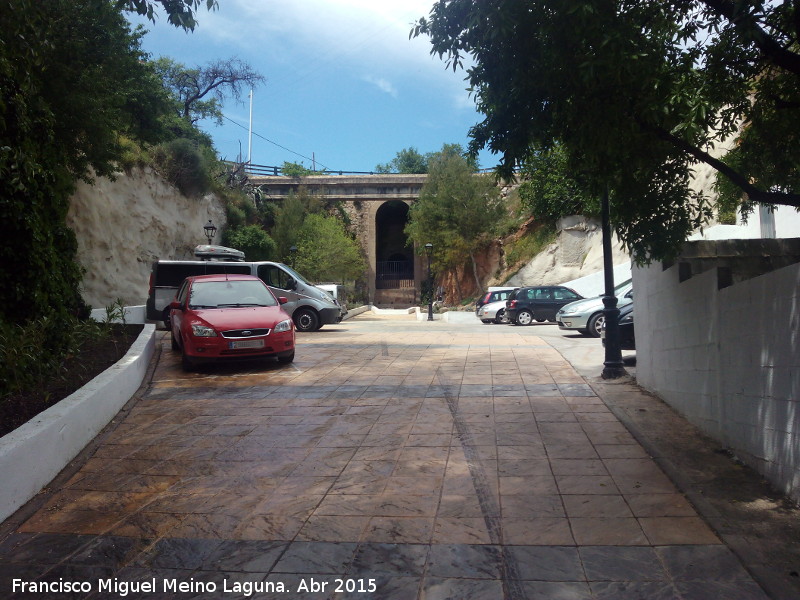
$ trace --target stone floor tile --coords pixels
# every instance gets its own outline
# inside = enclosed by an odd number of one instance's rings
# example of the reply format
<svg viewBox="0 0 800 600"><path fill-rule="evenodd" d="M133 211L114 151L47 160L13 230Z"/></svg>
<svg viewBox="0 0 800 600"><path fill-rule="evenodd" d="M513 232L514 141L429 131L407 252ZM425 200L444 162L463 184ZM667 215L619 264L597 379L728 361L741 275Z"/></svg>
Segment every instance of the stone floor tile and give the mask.
<svg viewBox="0 0 800 600"><path fill-rule="evenodd" d="M365 542L358 546L350 571L360 577L370 577L376 575L409 576L422 576L428 557L430 546L426 544L408 544L374 543Z"/></svg>
<svg viewBox="0 0 800 600"><path fill-rule="evenodd" d="M273 573L318 574L324 573L331 574L341 574L345 572L352 562L357 548L357 543L296 541L289 544L280 556L276 557L277 561L271 569Z"/></svg>
<svg viewBox="0 0 800 600"><path fill-rule="evenodd" d="M489 532L485 517L447 517L437 516L434 525L434 530L432 540L432 544L488 544L492 542L492 537Z"/></svg>
<svg viewBox="0 0 800 600"><path fill-rule="evenodd" d="M647 537L653 545L692 544L720 544L719 539L700 517L639 517L639 522Z"/></svg>
<svg viewBox="0 0 800 600"><path fill-rule="evenodd" d="M362 535L370 520L370 516L328 516L315 514L309 517L297 535L297 539L304 541L357 542L361 540Z"/></svg>
<svg viewBox="0 0 800 600"><path fill-rule="evenodd" d="M590 583L593 598L597 600L678 600L683 599L673 582L640 581L594 581ZM703 600L709 600L713 598L728 598L723 596L705 596Z"/></svg>
<svg viewBox="0 0 800 600"><path fill-rule="evenodd" d="M557 582L557 583L542 581L527 581L522 583L525 596L528 600L592 600L591 590L588 583L580 581L574 582Z"/></svg>
<svg viewBox="0 0 800 600"><path fill-rule="evenodd" d="M522 580L534 581L569 582L584 581L585 577L582 565L576 548L555 546L511 546L507 552L515 564Z"/></svg>
<svg viewBox="0 0 800 600"><path fill-rule="evenodd" d="M626 546L649 545L648 539L645 535L637 520L633 518L576 517L568 519L576 542L579 546L592 545L621 545Z"/></svg>
<svg viewBox="0 0 800 600"><path fill-rule="evenodd" d="M371 518L362 535L362 540L366 542L401 543L410 543L423 544L430 543L433 535L434 525L434 517L379 516Z"/></svg>
<svg viewBox="0 0 800 600"><path fill-rule="evenodd" d="M666 581L668 577L659 557L651 547L595 546L589 547L580 547L579 551L588 581L615 581L622 582L645 581Z"/></svg>
<svg viewBox="0 0 800 600"><path fill-rule="evenodd" d="M556 475L555 479L561 494L571 494L585 495L594 494L605 495L619 493L614 481L610 476L602 475Z"/></svg>
<svg viewBox="0 0 800 600"><path fill-rule="evenodd" d="M427 575L431 577L442 578L488 579L497 579L501 577L503 565L503 556L500 547L496 545L436 544L431 547L428 558Z"/></svg>
<svg viewBox="0 0 800 600"><path fill-rule="evenodd" d="M475 579L446 579L430 577L426 577L423 583L423 587L419 596L420 600L449 600L453 599L466 600L485 600L489 598L504 598L503 582L499 580Z"/></svg>
<svg viewBox="0 0 800 600"><path fill-rule="evenodd" d="M697 515L694 509L682 494L673 493L671 494L635 494L624 496L635 517L693 517Z"/></svg>
<svg viewBox="0 0 800 600"><path fill-rule="evenodd" d="M562 498L568 518L583 517L622 518L633 517L633 514L624 499L621 495L608 495L595 494L591 495L563 495Z"/></svg>
<svg viewBox="0 0 800 600"><path fill-rule="evenodd" d="M575 541L570 528L568 519L556 517L557 518L503 518L501 522L503 542L510 545L541 546L567 546L574 545Z"/></svg>

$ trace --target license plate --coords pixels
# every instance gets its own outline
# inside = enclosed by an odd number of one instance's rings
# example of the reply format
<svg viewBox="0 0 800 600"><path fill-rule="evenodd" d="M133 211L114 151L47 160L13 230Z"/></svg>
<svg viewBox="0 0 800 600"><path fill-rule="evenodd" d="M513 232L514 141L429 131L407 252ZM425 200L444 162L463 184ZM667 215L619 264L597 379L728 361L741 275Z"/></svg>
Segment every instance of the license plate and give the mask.
<svg viewBox="0 0 800 600"><path fill-rule="evenodd" d="M247 340L233 341L229 342L229 349L245 349L264 348L264 339L258 339L256 340Z"/></svg>

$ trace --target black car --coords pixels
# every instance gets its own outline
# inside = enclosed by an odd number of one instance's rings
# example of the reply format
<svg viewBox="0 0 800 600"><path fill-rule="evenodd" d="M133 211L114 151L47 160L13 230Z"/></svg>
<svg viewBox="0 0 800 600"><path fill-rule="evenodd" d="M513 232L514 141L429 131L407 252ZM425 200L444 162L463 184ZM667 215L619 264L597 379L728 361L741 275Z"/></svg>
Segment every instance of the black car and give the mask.
<svg viewBox="0 0 800 600"><path fill-rule="evenodd" d="M538 322L555 321L557 312L566 304L583 299L581 295L569 288L562 286L539 286L535 287L525 287L517 289L510 294L506 303L506 314L511 323L519 325L530 325L534 320Z"/></svg>
<svg viewBox="0 0 800 600"><path fill-rule="evenodd" d="M633 303L621 307L619 317L619 337L621 350L635 350L635 337ZM603 345L605 346L606 329L604 323L602 328L601 335L603 339Z"/></svg>
<svg viewBox="0 0 800 600"><path fill-rule="evenodd" d="M481 307L488 304L507 299L511 293L515 288L507 287L499 290L489 291L480 297L476 302L476 315Z"/></svg>

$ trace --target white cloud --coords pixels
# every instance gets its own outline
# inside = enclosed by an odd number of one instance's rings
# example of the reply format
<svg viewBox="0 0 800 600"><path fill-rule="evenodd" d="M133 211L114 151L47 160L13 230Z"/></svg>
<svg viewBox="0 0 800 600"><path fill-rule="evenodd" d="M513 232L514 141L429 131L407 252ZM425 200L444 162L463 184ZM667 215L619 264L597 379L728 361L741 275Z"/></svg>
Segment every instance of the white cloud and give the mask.
<svg viewBox="0 0 800 600"><path fill-rule="evenodd" d="M398 92L394 85L389 81L387 79L373 76L372 75L363 77L364 81L365 81L375 86L381 91L390 95L395 98L399 97L398 96Z"/></svg>

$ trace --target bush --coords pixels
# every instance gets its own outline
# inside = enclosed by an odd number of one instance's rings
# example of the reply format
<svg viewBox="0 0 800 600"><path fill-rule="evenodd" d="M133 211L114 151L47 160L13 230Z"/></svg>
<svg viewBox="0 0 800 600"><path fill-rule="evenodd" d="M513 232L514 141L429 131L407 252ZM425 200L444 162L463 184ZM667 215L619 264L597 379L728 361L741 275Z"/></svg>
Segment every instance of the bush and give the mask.
<svg viewBox="0 0 800 600"><path fill-rule="evenodd" d="M189 197L203 194L210 190L211 180L210 170L207 158L196 142L185 138L179 138L156 147L153 153L153 160L156 166L165 179L177 187L183 195Z"/></svg>
<svg viewBox="0 0 800 600"><path fill-rule="evenodd" d="M228 246L235 248L244 252L247 260L251 261L274 260L276 249L276 245L273 239L258 225L248 225L237 229L230 229L226 231L223 239L223 243Z"/></svg>

